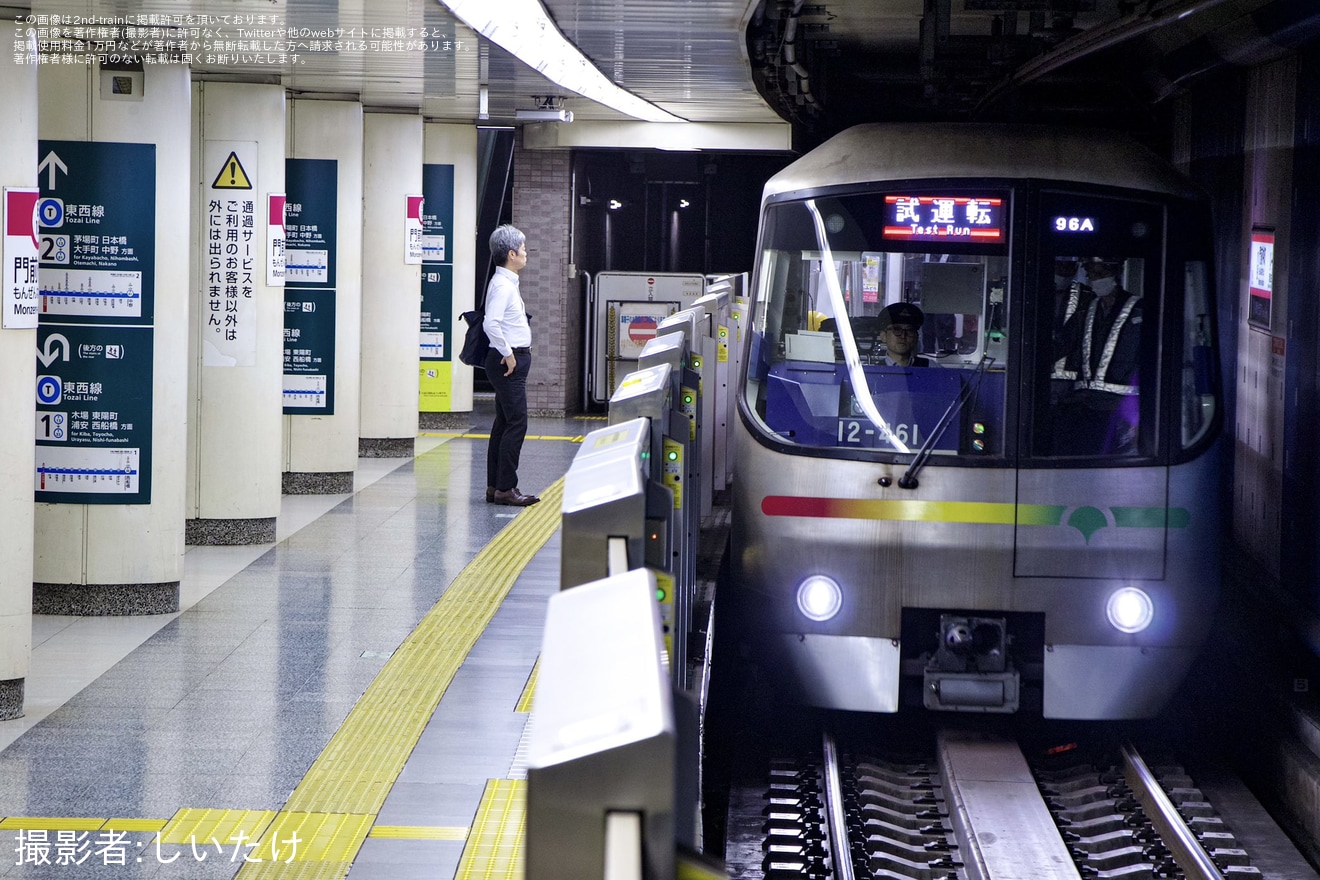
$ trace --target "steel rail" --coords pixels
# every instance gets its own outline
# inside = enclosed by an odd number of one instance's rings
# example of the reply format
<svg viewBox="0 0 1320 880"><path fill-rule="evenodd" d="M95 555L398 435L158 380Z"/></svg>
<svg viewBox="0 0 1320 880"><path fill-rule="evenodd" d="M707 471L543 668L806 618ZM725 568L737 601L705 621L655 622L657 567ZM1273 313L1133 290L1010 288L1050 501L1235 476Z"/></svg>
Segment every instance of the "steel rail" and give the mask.
<svg viewBox="0 0 1320 880"><path fill-rule="evenodd" d="M824 758L822 770L824 781L825 809L831 856L833 864L833 877L837 880L854 880L854 870L848 836L836 744L832 733L826 730L823 734L823 752Z"/></svg>
<svg viewBox="0 0 1320 880"><path fill-rule="evenodd" d="M1223 880L1224 876L1206 852L1146 764L1131 744L1124 744L1121 748L1124 765L1124 776L1134 795L1140 803L1148 819L1155 828L1188 880Z"/></svg>

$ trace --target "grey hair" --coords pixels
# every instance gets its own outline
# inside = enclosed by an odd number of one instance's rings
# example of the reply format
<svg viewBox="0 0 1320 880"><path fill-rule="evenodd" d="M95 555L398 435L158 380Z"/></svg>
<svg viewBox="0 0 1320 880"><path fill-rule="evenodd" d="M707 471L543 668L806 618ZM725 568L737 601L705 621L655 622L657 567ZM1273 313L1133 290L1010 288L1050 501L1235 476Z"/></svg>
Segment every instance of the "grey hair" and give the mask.
<svg viewBox="0 0 1320 880"><path fill-rule="evenodd" d="M509 251L518 251L524 244L526 239L524 233L510 224L505 224L497 227L490 236L489 243L492 256L497 266L502 266L506 264Z"/></svg>

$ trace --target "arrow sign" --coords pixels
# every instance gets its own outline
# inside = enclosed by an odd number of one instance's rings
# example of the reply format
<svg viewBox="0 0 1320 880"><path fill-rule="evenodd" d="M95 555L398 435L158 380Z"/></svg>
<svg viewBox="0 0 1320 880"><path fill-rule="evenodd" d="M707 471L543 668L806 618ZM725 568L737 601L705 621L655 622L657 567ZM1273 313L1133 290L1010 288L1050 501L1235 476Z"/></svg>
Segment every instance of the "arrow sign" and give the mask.
<svg viewBox="0 0 1320 880"><path fill-rule="evenodd" d="M68 173L67 167L52 150L39 162L38 171L39 175L42 171L48 171L48 189L53 191L56 187L56 169L66 174Z"/></svg>
<svg viewBox="0 0 1320 880"><path fill-rule="evenodd" d="M63 345L63 355L60 359L65 361L69 360L70 343L66 337L56 332L47 337L45 341L44 350L39 351L37 355L44 368L48 368L60 353L59 346ZM52 343L56 344L52 351Z"/></svg>

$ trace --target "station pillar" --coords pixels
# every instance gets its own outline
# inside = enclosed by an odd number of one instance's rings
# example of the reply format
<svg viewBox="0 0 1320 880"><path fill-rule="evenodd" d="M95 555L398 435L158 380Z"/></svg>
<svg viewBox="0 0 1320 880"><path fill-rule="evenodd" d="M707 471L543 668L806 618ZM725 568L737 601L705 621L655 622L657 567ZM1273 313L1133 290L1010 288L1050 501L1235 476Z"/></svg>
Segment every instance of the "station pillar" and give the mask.
<svg viewBox="0 0 1320 880"><path fill-rule="evenodd" d="M358 454L361 329L363 111L356 101L289 100L289 153L286 163L286 267L284 297L284 410L283 490L284 494L327 494L352 492Z"/></svg>
<svg viewBox="0 0 1320 880"><path fill-rule="evenodd" d="M280 504L284 334L284 289L268 275L270 197L285 191L286 104L283 86L200 81L194 84L192 157L196 164L191 336L195 342L189 370L187 517L186 541L190 544L249 544L274 542Z"/></svg>
<svg viewBox="0 0 1320 880"><path fill-rule="evenodd" d="M435 230L433 246L427 250L422 270L422 339L419 410L424 420L431 413L471 412L473 405L473 369L457 359L468 326L458 316L474 307L477 266L485 267L490 258L487 242L476 241L477 209L477 130L471 125L429 123L424 126L424 228Z"/></svg>
<svg viewBox="0 0 1320 880"><path fill-rule="evenodd" d="M419 248L410 253L409 218L423 193L423 119L419 116L367 112L364 117L363 234L362 325L361 423L359 430L359 454L368 457L410 457L414 452L419 423L418 409L419 391L418 367L422 256Z"/></svg>
<svg viewBox="0 0 1320 880"><path fill-rule="evenodd" d="M0 545L0 721L15 718L22 714L24 686L29 669L31 645L31 585L33 565L33 390L35 386L35 315L25 319L13 313L14 301L6 297L4 303L7 312L0 324L0 445L7 451L0 458L0 523L4 523L4 538ZM16 271L12 261L20 257L8 240L10 211L32 213L33 190L37 188L36 167L38 89L36 64L0 64L0 91L7 96L9 124L0 130L0 185L5 189L5 273ZM24 256L35 258L37 251L33 241ZM29 192L26 198L8 192L11 188ZM25 219L19 216L13 226L21 226ZM5 286L13 284L13 277L4 278Z"/></svg>
<svg viewBox="0 0 1320 880"><path fill-rule="evenodd" d="M155 65L139 71L106 71L95 65L41 65L38 78L39 107L38 180L42 195L42 311L36 344L38 359L36 490L32 603L36 613L90 615L169 613L177 610L183 565L186 387L177 379L186 373L189 263L189 70L181 65Z"/></svg>

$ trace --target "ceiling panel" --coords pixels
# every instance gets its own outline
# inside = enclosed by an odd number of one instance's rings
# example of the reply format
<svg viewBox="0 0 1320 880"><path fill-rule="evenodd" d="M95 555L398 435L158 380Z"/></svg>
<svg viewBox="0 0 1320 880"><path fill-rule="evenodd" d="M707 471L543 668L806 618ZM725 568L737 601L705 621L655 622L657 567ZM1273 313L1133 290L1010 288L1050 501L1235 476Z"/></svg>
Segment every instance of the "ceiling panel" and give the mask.
<svg viewBox="0 0 1320 880"><path fill-rule="evenodd" d="M541 0L560 29L610 80L682 119L710 123L793 123L799 146L851 123L868 121L1013 117L1031 111L1042 121L1081 119L1103 125L1155 119L1152 107L1202 75L1205 65L1258 63L1314 37L1320 26L1320 4L1298 0ZM465 27L437 0L33 0L32 14L98 17L168 15L171 29L197 27L196 76L283 83L295 95L359 98L367 108L417 112L437 121L511 124L516 109L535 107L538 97L556 96L581 121L608 123L628 120L623 114L565 91ZM288 27L297 33L297 59L255 62L250 56L266 54L238 34L239 21L253 29ZM483 51L488 57L489 120L478 120ZM228 16L228 25L210 22L215 15Z"/></svg>
<svg viewBox="0 0 1320 880"><path fill-rule="evenodd" d="M186 33L199 44L191 66L198 77L280 82L299 95L358 96L368 108L415 110L439 121L478 122L481 51L489 52L489 123L511 123L515 109L534 107L536 96L559 96L578 119L622 122L630 117L564 90L464 26L437 0L150 0L34 0L31 14L101 20L127 16L140 23L144 16L169 16L165 32ZM550 2L549 13L613 81L684 119L709 122L780 122L757 92L748 71L741 37L745 0L670 3L616 2ZM282 64L267 52L278 40L257 37L279 27L289 28L298 47Z"/></svg>

